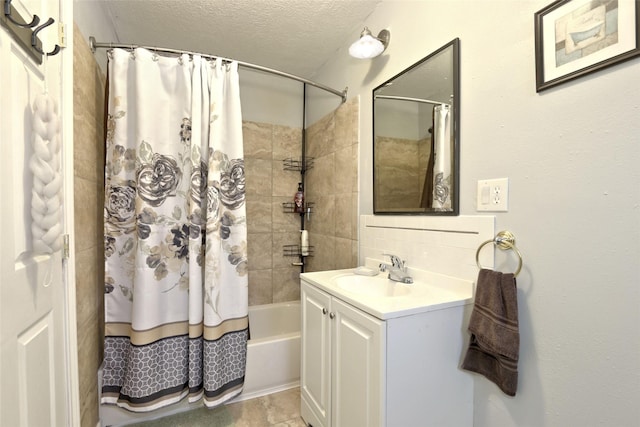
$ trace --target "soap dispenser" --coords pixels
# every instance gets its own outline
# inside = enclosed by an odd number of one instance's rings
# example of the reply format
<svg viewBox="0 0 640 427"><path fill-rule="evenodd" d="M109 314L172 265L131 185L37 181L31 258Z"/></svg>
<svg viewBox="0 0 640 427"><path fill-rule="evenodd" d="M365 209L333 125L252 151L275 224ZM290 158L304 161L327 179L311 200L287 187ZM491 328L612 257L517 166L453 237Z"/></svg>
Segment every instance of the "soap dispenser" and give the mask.
<svg viewBox="0 0 640 427"><path fill-rule="evenodd" d="M294 212L299 213L304 213L304 196L303 185L301 181L298 185L298 189L294 197Z"/></svg>

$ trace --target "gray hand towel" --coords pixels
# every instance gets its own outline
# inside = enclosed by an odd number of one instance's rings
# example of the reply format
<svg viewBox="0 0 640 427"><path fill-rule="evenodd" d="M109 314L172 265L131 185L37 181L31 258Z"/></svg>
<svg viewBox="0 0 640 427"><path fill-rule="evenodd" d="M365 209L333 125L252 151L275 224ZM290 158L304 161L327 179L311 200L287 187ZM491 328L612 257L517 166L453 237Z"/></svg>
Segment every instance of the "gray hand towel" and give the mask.
<svg viewBox="0 0 640 427"><path fill-rule="evenodd" d="M461 368L481 374L496 384L506 395L515 396L517 387L518 375L517 366L519 355L519 340L517 294L515 276L510 273L502 273L485 269L479 272L474 305L468 329L471 334L471 340Z"/></svg>

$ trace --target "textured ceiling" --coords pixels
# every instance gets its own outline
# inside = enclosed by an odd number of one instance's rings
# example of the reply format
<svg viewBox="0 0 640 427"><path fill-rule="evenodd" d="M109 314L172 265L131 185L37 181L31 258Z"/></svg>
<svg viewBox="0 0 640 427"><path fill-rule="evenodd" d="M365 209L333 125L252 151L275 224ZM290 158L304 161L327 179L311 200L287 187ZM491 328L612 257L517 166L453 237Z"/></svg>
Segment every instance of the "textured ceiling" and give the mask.
<svg viewBox="0 0 640 427"><path fill-rule="evenodd" d="M367 18L381 0L166 0L100 0L111 19L117 35L118 42L171 48L215 55L252 63L309 78L342 46L361 31ZM111 40L97 40L102 43Z"/></svg>

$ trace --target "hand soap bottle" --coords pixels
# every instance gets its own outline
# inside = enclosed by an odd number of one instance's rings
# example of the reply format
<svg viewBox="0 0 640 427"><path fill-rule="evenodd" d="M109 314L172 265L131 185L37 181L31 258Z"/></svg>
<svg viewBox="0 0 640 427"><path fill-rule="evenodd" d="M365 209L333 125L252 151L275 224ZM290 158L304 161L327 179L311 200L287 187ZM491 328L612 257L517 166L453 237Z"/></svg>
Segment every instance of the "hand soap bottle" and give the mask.
<svg viewBox="0 0 640 427"><path fill-rule="evenodd" d="M298 185L298 189L294 197L294 212L299 213L304 213L304 195L303 186L301 182Z"/></svg>

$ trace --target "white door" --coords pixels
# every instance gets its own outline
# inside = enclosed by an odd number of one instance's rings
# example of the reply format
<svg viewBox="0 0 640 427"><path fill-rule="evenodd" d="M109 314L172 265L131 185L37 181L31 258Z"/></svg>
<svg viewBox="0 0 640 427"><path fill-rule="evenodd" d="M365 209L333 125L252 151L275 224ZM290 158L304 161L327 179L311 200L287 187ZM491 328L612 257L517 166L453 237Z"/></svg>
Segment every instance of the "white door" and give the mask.
<svg viewBox="0 0 640 427"><path fill-rule="evenodd" d="M45 75L49 93L56 99L61 109L61 55L50 57L46 66L37 64L13 38L5 27L0 27L0 238L0 361L1 365L0 414L0 426L71 426L68 364L66 355L65 292L63 285L63 262L60 251L50 256L28 254L31 250L31 189L33 180L28 165L32 153L31 142L31 109L35 96L45 90ZM50 16L59 22L60 0L27 1L13 0L13 4L23 17L38 13L43 23ZM49 42L57 40L57 23L40 32L44 50L50 51L52 46Z"/></svg>
<svg viewBox="0 0 640 427"><path fill-rule="evenodd" d="M385 338L385 323L333 297L331 311L332 323L332 364L331 411L332 427L378 427L384 425L383 377Z"/></svg>

